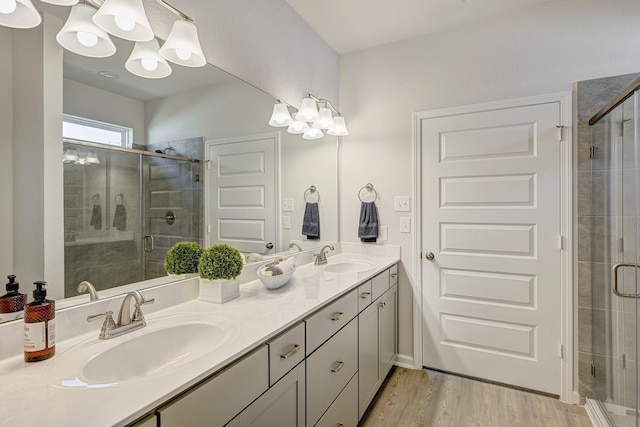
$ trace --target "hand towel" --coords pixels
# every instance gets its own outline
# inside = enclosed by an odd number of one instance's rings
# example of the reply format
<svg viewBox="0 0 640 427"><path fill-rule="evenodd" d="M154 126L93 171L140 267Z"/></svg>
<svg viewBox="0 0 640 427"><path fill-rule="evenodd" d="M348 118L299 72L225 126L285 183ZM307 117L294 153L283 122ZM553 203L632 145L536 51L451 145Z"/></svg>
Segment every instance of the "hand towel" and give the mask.
<svg viewBox="0 0 640 427"><path fill-rule="evenodd" d="M361 206L359 223L358 236L362 242L376 242L378 235L378 218L377 209L374 202L362 202Z"/></svg>
<svg viewBox="0 0 640 427"><path fill-rule="evenodd" d="M126 227L126 210L124 204L117 204L116 206L113 223L113 227L120 231L125 231Z"/></svg>
<svg viewBox="0 0 640 427"><path fill-rule="evenodd" d="M102 221L101 206L98 204L94 204L93 207L92 214L90 222L90 225L94 227L95 230L101 230L102 228Z"/></svg>
<svg viewBox="0 0 640 427"><path fill-rule="evenodd" d="M288 257L288 258L284 260L279 262L277 265L281 269L283 273L286 273L292 270L296 267L296 262L294 257Z"/></svg>
<svg viewBox="0 0 640 427"><path fill-rule="evenodd" d="M318 203L311 203L307 202L305 206L305 210L303 218L302 233L304 235L306 235L308 240L316 240L320 238L319 212L319 208Z"/></svg>

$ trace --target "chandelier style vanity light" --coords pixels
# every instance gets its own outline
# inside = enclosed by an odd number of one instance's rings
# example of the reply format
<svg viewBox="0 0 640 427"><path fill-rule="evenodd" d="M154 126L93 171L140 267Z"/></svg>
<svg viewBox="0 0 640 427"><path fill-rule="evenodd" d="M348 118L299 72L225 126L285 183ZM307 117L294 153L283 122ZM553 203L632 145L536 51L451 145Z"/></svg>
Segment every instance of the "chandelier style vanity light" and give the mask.
<svg viewBox="0 0 640 427"><path fill-rule="evenodd" d="M309 93L303 100L301 105L293 117L289 111L289 105L279 100L275 103L272 114L268 124L275 127L287 127L287 132L294 134L302 134L304 139L318 139L324 136L323 130L326 130L328 135L337 136L345 136L349 135L344 118L340 112L336 110L328 100L324 99L320 99Z"/></svg>
<svg viewBox="0 0 640 427"><path fill-rule="evenodd" d="M84 0L82 4L75 0L40 0L46 3L62 6L72 6L66 22L56 37L59 44L64 48L74 53L88 57L101 58L112 56L116 52L116 48L109 35L132 41L136 43L130 56L125 65L130 72L141 77L154 79L166 77L171 74L171 68L167 62L189 67L201 67L207 63L201 47L196 27L190 17L163 0L155 0L180 18L174 22L170 32L162 47L159 46L145 12L142 0ZM13 28L32 28L41 24L42 18L30 0L0 0L0 25Z"/></svg>

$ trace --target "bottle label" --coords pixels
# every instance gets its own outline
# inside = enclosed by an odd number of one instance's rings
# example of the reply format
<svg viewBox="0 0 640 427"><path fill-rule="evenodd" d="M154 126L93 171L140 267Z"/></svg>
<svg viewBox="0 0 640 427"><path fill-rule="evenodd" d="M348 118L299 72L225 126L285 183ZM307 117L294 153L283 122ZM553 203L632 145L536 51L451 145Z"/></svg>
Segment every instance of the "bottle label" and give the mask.
<svg viewBox="0 0 640 427"><path fill-rule="evenodd" d="M46 322L47 324L48 342L47 347L50 348L55 346L56 328L55 322L55 318Z"/></svg>
<svg viewBox="0 0 640 427"><path fill-rule="evenodd" d="M46 348L46 322L39 322L37 323L24 323L24 351L29 352L40 351Z"/></svg>
<svg viewBox="0 0 640 427"><path fill-rule="evenodd" d="M19 310L21 311L17 311L9 313L0 313L0 323L8 322L9 321L20 319L24 317L24 310Z"/></svg>

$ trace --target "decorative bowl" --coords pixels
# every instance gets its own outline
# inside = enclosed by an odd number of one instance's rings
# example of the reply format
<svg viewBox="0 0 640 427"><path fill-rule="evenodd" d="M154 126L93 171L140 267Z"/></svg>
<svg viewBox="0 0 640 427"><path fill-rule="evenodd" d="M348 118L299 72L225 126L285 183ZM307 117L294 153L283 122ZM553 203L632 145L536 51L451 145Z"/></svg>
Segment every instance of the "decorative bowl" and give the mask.
<svg viewBox="0 0 640 427"><path fill-rule="evenodd" d="M271 276L263 276L263 271L273 263L269 262L258 269L257 273L258 277L262 283L266 288L271 290L279 288L285 285L291 278L295 272L296 268L295 267L287 272L282 274Z"/></svg>

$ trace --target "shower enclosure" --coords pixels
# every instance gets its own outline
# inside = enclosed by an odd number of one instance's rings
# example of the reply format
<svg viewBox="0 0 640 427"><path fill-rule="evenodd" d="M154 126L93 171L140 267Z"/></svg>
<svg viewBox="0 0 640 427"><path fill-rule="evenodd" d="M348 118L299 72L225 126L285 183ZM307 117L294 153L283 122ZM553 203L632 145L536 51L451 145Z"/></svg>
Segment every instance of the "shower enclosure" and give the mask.
<svg viewBox="0 0 640 427"><path fill-rule="evenodd" d="M64 141L64 173L65 297L77 295L76 287L82 280L88 280L99 290L164 276L164 258L169 248L178 241L201 241L201 207L200 164L197 160L130 149L112 148L99 144Z"/></svg>
<svg viewBox="0 0 640 427"><path fill-rule="evenodd" d="M591 162L590 209L591 290L592 308L591 340L594 354L591 366L591 376L598 381L592 395L605 423L615 426L640 426L638 414L639 406L638 379L639 357L637 341L639 316L638 303L640 297L639 280L640 267L639 252L639 202L638 195L639 175L638 171L639 161L638 131L639 85L634 84L589 121L592 142L590 153Z"/></svg>

